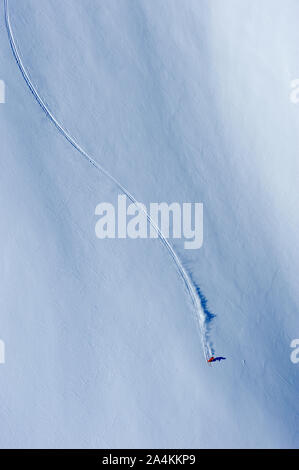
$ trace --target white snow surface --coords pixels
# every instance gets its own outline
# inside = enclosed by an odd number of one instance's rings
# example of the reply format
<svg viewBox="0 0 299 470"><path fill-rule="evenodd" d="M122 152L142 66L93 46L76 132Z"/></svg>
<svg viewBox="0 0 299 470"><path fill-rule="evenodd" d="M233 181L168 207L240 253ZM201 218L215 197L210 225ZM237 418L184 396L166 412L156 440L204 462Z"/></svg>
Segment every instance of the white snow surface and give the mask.
<svg viewBox="0 0 299 470"><path fill-rule="evenodd" d="M299 365L290 361L290 342L299 336L298 306L299 244L298 239L299 151L299 107L289 102L290 82L299 76L299 3L295 0L63 0L8 0L14 41L31 82L53 117L93 161L89 161L55 127L30 90L19 69L8 38L3 7L0 16L0 78L6 85L6 104L0 104L0 174L1 228L0 338L5 342L5 364L0 364L0 448L35 447L124 448L299 447ZM228 359L208 368L203 351L197 313L188 290L168 248L159 240L98 240L95 235L95 206L101 201L116 203L120 191L115 179L140 202L204 202L204 244L200 250L185 251L181 240L169 240L173 250L208 300L208 309L216 315L209 334L216 353ZM93 163L112 176L99 172Z"/></svg>

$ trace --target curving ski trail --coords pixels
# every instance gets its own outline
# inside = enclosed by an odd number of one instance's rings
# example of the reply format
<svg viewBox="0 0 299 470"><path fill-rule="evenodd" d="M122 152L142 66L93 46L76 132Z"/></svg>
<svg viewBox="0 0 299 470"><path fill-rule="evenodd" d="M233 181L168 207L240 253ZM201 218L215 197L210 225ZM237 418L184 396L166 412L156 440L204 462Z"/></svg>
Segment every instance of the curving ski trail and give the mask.
<svg viewBox="0 0 299 470"><path fill-rule="evenodd" d="M104 168L89 155L63 127L55 117L39 94L30 77L22 61L20 53L17 47L10 21L9 6L9 0L4 0L4 5L5 23L11 48L15 59L25 81L32 94L46 115L66 140L91 164L114 183L130 200L140 210L146 215L148 221L157 233L160 240L167 249L175 263L177 268L190 296L195 309L197 324L203 348L204 354L206 360L214 354L212 345L209 340L208 324L212 316L206 307L206 300L200 290L193 281L191 275L189 275L178 256L159 228L144 209L138 205L138 201L134 197L123 185Z"/></svg>

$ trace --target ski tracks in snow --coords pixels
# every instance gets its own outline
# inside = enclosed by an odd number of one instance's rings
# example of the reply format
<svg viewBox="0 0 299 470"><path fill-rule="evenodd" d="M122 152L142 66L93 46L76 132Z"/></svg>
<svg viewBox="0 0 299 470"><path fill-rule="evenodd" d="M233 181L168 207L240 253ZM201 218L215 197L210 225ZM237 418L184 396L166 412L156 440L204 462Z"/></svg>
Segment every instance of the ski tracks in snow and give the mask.
<svg viewBox="0 0 299 470"><path fill-rule="evenodd" d="M31 79L22 60L18 47L17 47L10 21L9 6L9 0L4 0L5 23L11 48L15 59L25 81L32 94L48 118L66 140L92 165L100 172L116 185L129 199L140 210L138 202L128 190L114 177L85 151L77 142L64 128L55 117L48 107L36 88ZM147 212L141 208L146 216L149 223L156 231L161 242L168 251L175 264L191 298L194 307L201 340L203 347L204 355L206 360L213 355L213 347L209 340L209 323L213 316L208 310L206 306L206 300L199 288L192 279L191 275L187 272L178 256L166 238Z"/></svg>

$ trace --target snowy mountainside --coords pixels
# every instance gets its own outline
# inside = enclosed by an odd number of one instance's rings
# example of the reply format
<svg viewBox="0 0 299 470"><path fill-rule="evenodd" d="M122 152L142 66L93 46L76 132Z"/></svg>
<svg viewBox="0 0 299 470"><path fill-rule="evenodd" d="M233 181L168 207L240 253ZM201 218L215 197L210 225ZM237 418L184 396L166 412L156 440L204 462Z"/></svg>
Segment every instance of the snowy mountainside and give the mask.
<svg viewBox="0 0 299 470"><path fill-rule="evenodd" d="M244 1L99 0L8 0L12 31L27 72L49 109L81 146L141 202L204 202L204 244L200 250L184 251L182 240L169 241L207 299L209 310L215 314L210 335L217 353L228 359L209 368L204 357L193 306L171 257L159 240L98 240L95 235L95 207L102 200L116 204L119 189L93 166L58 132L34 98L18 68L9 43L3 9L0 20L0 77L6 83L6 103L0 105L1 156L1 232L0 338L6 342L6 362L0 365L0 447L299 447L298 366L290 361L290 341L298 336L298 145L299 108L289 102L290 81L299 76L297 15L299 6L296 1Z"/></svg>

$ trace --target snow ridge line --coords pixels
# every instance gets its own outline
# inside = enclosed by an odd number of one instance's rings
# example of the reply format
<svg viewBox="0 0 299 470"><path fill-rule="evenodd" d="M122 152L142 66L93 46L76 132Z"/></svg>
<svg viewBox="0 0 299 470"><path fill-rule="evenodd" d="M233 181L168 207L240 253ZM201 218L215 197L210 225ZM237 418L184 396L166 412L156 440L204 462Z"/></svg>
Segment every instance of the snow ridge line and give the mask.
<svg viewBox="0 0 299 470"><path fill-rule="evenodd" d="M55 126L59 132L85 159L99 171L112 181L129 199L140 211L139 203L130 192L114 177L104 168L91 157L62 126L52 113L45 102L39 94L30 77L22 61L20 53L17 47L10 21L10 16L9 11L8 0L4 0L4 5L5 23L11 48L15 59L25 81L32 94L46 115ZM204 354L206 360L212 355L213 349L209 341L207 324L209 321L206 310L205 305L202 305L202 300L198 293L198 288L194 283L192 279L188 274L178 256L159 228L151 218L147 211L140 207L150 224L156 231L160 240L167 249L175 263L190 296L195 309L197 322L202 343Z"/></svg>

